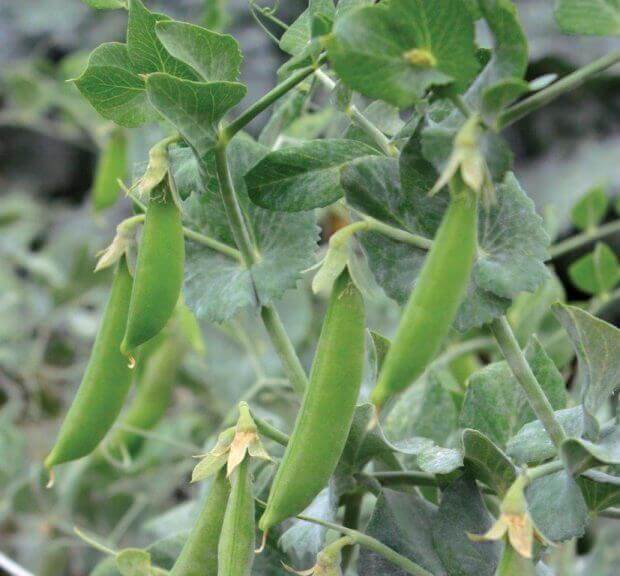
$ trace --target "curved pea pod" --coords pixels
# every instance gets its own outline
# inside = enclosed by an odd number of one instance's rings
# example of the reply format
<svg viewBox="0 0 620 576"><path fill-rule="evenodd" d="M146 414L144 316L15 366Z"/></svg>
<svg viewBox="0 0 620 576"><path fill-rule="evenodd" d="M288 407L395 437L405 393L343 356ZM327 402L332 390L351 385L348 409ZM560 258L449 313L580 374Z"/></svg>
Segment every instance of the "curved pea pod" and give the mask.
<svg viewBox="0 0 620 576"><path fill-rule="evenodd" d="M467 189L454 194L433 242L413 291L404 311L395 337L385 358L377 384L370 398L376 406L381 406L392 395L405 389L422 374L439 350L455 318L466 292L477 248L477 202L475 196Z"/></svg>
<svg viewBox="0 0 620 576"><path fill-rule="evenodd" d="M218 576L218 548L221 531L230 491L230 483L226 476L225 467L215 475L210 491L205 500L200 513L171 571L169 576Z"/></svg>
<svg viewBox="0 0 620 576"><path fill-rule="evenodd" d="M164 415L170 403L177 373L182 362L186 348L185 344L177 337L170 335L150 354L146 361L146 365L142 368L135 397L127 410L123 415L122 422L129 427L144 430L150 430L159 422ZM133 455L138 451L142 442L142 437L127 429L116 429L113 434L108 445L109 450L116 452L123 446Z"/></svg>
<svg viewBox="0 0 620 576"><path fill-rule="evenodd" d="M125 330L132 286L132 279L127 267L125 257L122 257L118 265L109 297L86 371L75 398L63 423L56 443L45 461L45 468L50 469L56 465L83 457L93 451L104 437L115 421L121 409L132 380L132 374L127 364L127 360L120 352L120 343Z"/></svg>
<svg viewBox="0 0 620 576"><path fill-rule="evenodd" d="M128 356L135 348L151 339L162 330L172 315L177 304L182 287L185 251L181 213L173 200L166 181L157 187L153 192L147 208L145 222L140 243L126 331L121 347L123 353Z"/></svg>
<svg viewBox="0 0 620 576"><path fill-rule="evenodd" d="M102 150L97 164L92 192L92 199L94 210L97 212L108 208L115 204L118 199L120 190L118 180L124 178L127 172L127 139L125 131L120 128L115 128L104 146Z"/></svg>
<svg viewBox="0 0 620 576"><path fill-rule="evenodd" d="M255 536L255 510L249 466L250 458L246 456L231 474L231 491L227 504L218 547L218 576L250 576L254 558Z"/></svg>
<svg viewBox="0 0 620 576"><path fill-rule="evenodd" d="M276 524L303 511L324 487L333 473L341 456L350 428L361 384L364 361L365 331L365 316L362 296L351 280L346 268L334 284L313 364L309 383L293 432L271 488L267 506L258 525L264 532Z"/></svg>

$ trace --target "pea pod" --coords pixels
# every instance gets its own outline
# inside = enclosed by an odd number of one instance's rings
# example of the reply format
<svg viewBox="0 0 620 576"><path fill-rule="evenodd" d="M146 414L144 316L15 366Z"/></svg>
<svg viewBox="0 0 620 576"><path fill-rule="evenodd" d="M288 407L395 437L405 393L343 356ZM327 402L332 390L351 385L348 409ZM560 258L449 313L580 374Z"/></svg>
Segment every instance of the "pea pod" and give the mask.
<svg viewBox="0 0 620 576"><path fill-rule="evenodd" d="M466 187L453 195L402 317L395 337L384 361L377 385L370 396L375 405L380 406L392 395L406 388L421 375L437 353L453 322L466 291L477 247L477 204L475 196Z"/></svg>
<svg viewBox="0 0 620 576"><path fill-rule="evenodd" d="M129 356L135 348L151 339L162 330L174 312L182 287L185 250L181 215L172 198L167 182L163 181L153 192L147 208L145 222L140 243L126 331L121 347L123 353Z"/></svg>
<svg viewBox="0 0 620 576"><path fill-rule="evenodd" d="M132 279L124 256L118 265L110 294L86 371L75 398L63 423L56 443L45 461L46 468L50 469L56 465L82 457L92 452L104 437L118 416L130 386L132 375L125 358L121 353L119 347L125 330L132 286Z"/></svg>
<svg viewBox="0 0 620 576"><path fill-rule="evenodd" d="M218 576L250 576L254 558L255 536L255 510L249 466L250 459L246 456L240 464L236 467L231 476L231 491L226 508L218 549Z"/></svg>
<svg viewBox="0 0 620 576"><path fill-rule="evenodd" d="M218 576L218 548L221 531L230 491L230 483L226 476L225 467L215 476L209 493L206 498L198 518L171 571L169 576Z"/></svg>
<svg viewBox="0 0 620 576"><path fill-rule="evenodd" d="M343 450L350 428L361 383L364 363L365 321L363 298L345 270L334 284L313 364L309 384L286 451L271 488L267 506L259 525L263 531L291 516L298 514L307 507L329 480L335 469Z"/></svg>
<svg viewBox="0 0 620 576"><path fill-rule="evenodd" d="M173 334L164 339L148 358L141 372L135 397L128 409L123 415L122 422L130 427L146 430L152 429L161 419L169 406L176 375L183 358L187 346L180 338ZM140 447L143 438L129 430L117 429L114 433L108 446L112 452L117 451L121 446L125 446L130 454L135 454Z"/></svg>
<svg viewBox="0 0 620 576"><path fill-rule="evenodd" d="M120 128L115 128L105 145L98 160L92 192L93 207L96 212L106 209L115 204L118 199L120 190L118 179L123 179L127 171L127 138L124 130Z"/></svg>

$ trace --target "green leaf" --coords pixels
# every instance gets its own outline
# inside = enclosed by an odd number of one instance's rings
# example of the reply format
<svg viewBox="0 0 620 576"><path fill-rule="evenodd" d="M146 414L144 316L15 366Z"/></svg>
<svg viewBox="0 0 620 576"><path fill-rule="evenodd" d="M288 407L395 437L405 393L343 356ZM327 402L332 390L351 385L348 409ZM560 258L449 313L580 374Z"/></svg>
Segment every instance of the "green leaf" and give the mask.
<svg viewBox="0 0 620 576"><path fill-rule="evenodd" d="M620 280L620 268L616 254L605 244L598 242L593 252L582 257L571 265L568 271L572 282L581 290L589 294L598 295L604 294L614 288Z"/></svg>
<svg viewBox="0 0 620 576"><path fill-rule="evenodd" d="M82 0L87 4L92 7L96 9L100 9L105 10L112 9L125 8L126 4L125 0Z"/></svg>
<svg viewBox="0 0 620 576"><path fill-rule="evenodd" d="M155 29L157 36L167 51L174 57L191 66L207 82L225 81L234 82L238 80L241 62L243 58L238 44L232 36L215 32L193 24L166 20L157 22Z"/></svg>
<svg viewBox="0 0 620 576"><path fill-rule="evenodd" d="M599 512L611 507L620 505L620 477L607 474L603 472L591 470L579 476L577 480L589 510L593 512Z"/></svg>
<svg viewBox="0 0 620 576"><path fill-rule="evenodd" d="M583 439L576 438L565 441L562 445L562 453L564 460L567 464L568 469L574 476L590 468L603 465L620 464L620 427L616 426L610 426L601 432L601 436L596 443Z"/></svg>
<svg viewBox="0 0 620 576"><path fill-rule="evenodd" d="M588 191L585 195L581 197L571 210L571 218L574 225L581 230L589 230L593 229L601 222L607 211L609 201L606 195L604 186L595 186Z"/></svg>
<svg viewBox="0 0 620 576"><path fill-rule="evenodd" d="M238 135L228 146L229 165L238 198L260 255L259 261L249 270L240 263L195 243L188 244L186 270L185 295L187 303L199 318L220 322L228 320L239 308L270 303L280 298L287 289L294 287L302 271L313 264L318 235L314 212L309 211L285 215L257 207L249 201L243 176L248 169L267 153L267 149L243 135ZM187 149L172 158L173 172L180 194L185 196L184 190L190 190L184 209L193 228L230 245L234 245L219 192L213 153L208 154L203 163L203 180L196 160Z"/></svg>
<svg viewBox="0 0 620 576"><path fill-rule="evenodd" d="M526 423L536 419L526 396L506 362L502 361L487 366L470 376L461 414L461 426L478 430L484 434L501 448L505 446L514 433ZM565 407L566 395L563 378L538 341L534 337L525 351L527 361L554 409Z"/></svg>
<svg viewBox="0 0 620 576"><path fill-rule="evenodd" d="M498 113L521 96L529 91L530 87L528 83L520 78L506 78L485 89L482 95L481 109L485 117L492 117Z"/></svg>
<svg viewBox="0 0 620 576"><path fill-rule="evenodd" d="M597 411L620 384L620 330L583 310L558 303L552 307L554 313L569 335L578 356L580 369L584 376L584 383L582 389L582 399L586 428L586 434L591 440L595 440L598 435L599 426L595 416Z"/></svg>
<svg viewBox="0 0 620 576"><path fill-rule="evenodd" d="M569 34L577 34L611 36L620 36L620 2L616 0L556 0L555 16L558 24L563 31Z"/></svg>
<svg viewBox="0 0 620 576"><path fill-rule="evenodd" d="M350 11L336 21L332 36L327 42L330 61L340 78L353 89L371 98L384 100L399 107L406 107L419 100L430 87L456 82L458 89L463 89L473 79L478 69L478 63L475 57L474 26L469 12L461 0L391 0L393 1Z"/></svg>
<svg viewBox="0 0 620 576"><path fill-rule="evenodd" d="M292 212L327 206L340 198L343 193L340 183L340 172L347 163L361 156L376 155L376 150L360 142L350 140L330 139L328 140L313 140L294 147L277 150L270 153L249 170L245 177L249 195L253 202L262 207L272 210Z"/></svg>
<svg viewBox="0 0 620 576"><path fill-rule="evenodd" d="M130 548L120 551L116 556L116 565L122 576L151 576L151 558L149 553L143 550Z"/></svg>
<svg viewBox="0 0 620 576"><path fill-rule="evenodd" d="M219 122L228 110L240 102L247 92L243 84L228 82L211 82L205 83L175 78L167 74L156 73L148 75L146 84L149 100L154 107L175 126L200 157L204 156L217 144Z"/></svg>
<svg viewBox="0 0 620 576"><path fill-rule="evenodd" d="M564 469L556 473L536 479L527 489L526 494L529 512L538 530L548 539L554 542L561 542L584 535L588 519L588 509L581 491L574 478L568 474Z"/></svg>
<svg viewBox="0 0 620 576"><path fill-rule="evenodd" d="M466 470L474 477L493 489L502 498L516 479L517 474L514 466L503 452L487 437L477 430L467 429L462 432L462 441L464 452L464 461Z"/></svg>
<svg viewBox="0 0 620 576"><path fill-rule="evenodd" d="M311 39L311 29L313 16L317 14L322 14L333 19L335 13L335 9L333 0L310 0L309 6L285 32L280 39L279 47L285 52L294 56L299 54L305 50Z"/></svg>
<svg viewBox="0 0 620 576"><path fill-rule="evenodd" d="M467 533L483 533L489 528L492 522L473 480L467 477L456 479L444 492L439 507L423 499L414 492L402 493L384 489L378 499L366 532L402 555L417 563L430 572L438 575L457 574L461 576L492 576L498 563L501 546L498 542L477 543L469 539ZM400 576L403 571L394 569L387 559L363 547L360 552L359 569L360 574L392 574Z"/></svg>
<svg viewBox="0 0 620 576"><path fill-rule="evenodd" d="M463 457L459 450L437 446L431 446L420 452L417 458L417 463L421 470L433 474L437 474L446 475L462 467L463 465Z"/></svg>
<svg viewBox="0 0 620 576"><path fill-rule="evenodd" d="M75 82L77 87L82 94L103 117L129 128L136 127L156 119L157 115L150 106L147 99L144 82L133 70L128 54L126 45L119 43L105 43L96 48L90 55L87 68Z"/></svg>
<svg viewBox="0 0 620 576"><path fill-rule="evenodd" d="M507 443L506 452L517 465L539 463L556 455L557 450L539 419L524 425ZM584 426L583 410L581 406L555 411L555 417L561 425L569 438L578 438L583 434Z"/></svg>
<svg viewBox="0 0 620 576"><path fill-rule="evenodd" d="M129 0L129 16L127 28L127 49L134 71L139 74L149 74L157 72L162 72L181 78L197 80L198 78L195 72L186 64L169 54L157 36L155 27L157 23L163 20L169 20L168 16L150 12L140 0Z"/></svg>

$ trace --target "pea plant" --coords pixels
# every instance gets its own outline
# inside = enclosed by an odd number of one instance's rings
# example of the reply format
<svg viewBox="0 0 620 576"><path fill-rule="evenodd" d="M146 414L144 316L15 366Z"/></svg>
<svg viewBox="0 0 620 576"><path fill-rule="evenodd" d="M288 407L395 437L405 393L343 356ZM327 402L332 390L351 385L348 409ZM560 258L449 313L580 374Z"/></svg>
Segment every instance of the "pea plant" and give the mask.
<svg viewBox="0 0 620 576"><path fill-rule="evenodd" d="M546 76L527 82L528 44L515 7L509 0L314 0L290 26L279 18L277 8L249 2L251 16L290 58L280 67L276 86L250 105L240 75L243 54L233 36L150 11L141 0L85 0L95 8L128 11L126 43L110 42L95 48L74 84L99 115L112 123L99 161L91 203L100 214L118 203L123 189L134 207L97 261L97 270L113 269L112 287L83 380L44 465L57 491L76 481L62 470L78 459L85 470L111 466L127 473L171 401L174 377L188 355L210 348L210 329L236 334L261 379L232 398L236 407L220 421L193 469L190 480L204 487L190 530L141 547L117 548L78 529L81 538L108 555L92 575L242 576L251 574L469 576L569 573L576 560L576 544L603 517L620 518L620 437L616 393L620 383L620 331L602 318L619 296L620 269L615 252L604 240L620 228L618 220L602 223L610 204L605 186L592 187L571 209L578 234L558 242L553 220L541 218L512 168L513 155L502 131L620 61L616 50L560 78ZM555 15L561 31L570 34L617 36L620 7L613 1L557 0ZM322 308L313 320L321 334L307 343L279 313L287 298L309 289ZM157 125L162 135L125 184L131 128ZM569 304L552 264L579 251L567 271L571 283L589 298ZM259 396L268 389L279 410L295 419L275 419ZM252 334L265 333L272 353L266 368ZM251 122L269 109L272 114L256 140L248 133ZM126 400L133 382L139 382L131 403Z"/></svg>

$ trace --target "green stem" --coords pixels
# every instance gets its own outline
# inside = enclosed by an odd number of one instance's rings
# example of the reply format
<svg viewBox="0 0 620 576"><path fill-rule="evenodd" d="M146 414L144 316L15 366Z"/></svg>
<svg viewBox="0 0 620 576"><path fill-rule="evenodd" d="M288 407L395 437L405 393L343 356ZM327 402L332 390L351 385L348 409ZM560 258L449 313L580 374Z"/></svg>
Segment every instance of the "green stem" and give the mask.
<svg viewBox="0 0 620 576"><path fill-rule="evenodd" d="M375 219L369 216L364 215L363 218L370 224L370 229L381 233L398 241L412 245L425 250L429 250L432 246L432 240L419 235L414 234L399 228L390 225Z"/></svg>
<svg viewBox="0 0 620 576"><path fill-rule="evenodd" d="M383 485L389 486L398 485L424 486L427 487L438 487L443 485L434 474L418 471L384 471L372 473L370 476L378 481Z"/></svg>
<svg viewBox="0 0 620 576"><path fill-rule="evenodd" d="M465 118L471 117L473 113L471 109L465 101L460 95L456 94L451 94L447 97L453 104L461 113Z"/></svg>
<svg viewBox="0 0 620 576"><path fill-rule="evenodd" d="M620 61L620 50L610 53L579 69L559 80L542 90L504 110L498 117L496 121L496 126L499 131L508 126L532 112L537 110L563 94L575 89L589 79L610 67Z"/></svg>
<svg viewBox="0 0 620 576"><path fill-rule="evenodd" d="M346 535L350 537L354 543L365 547L382 556L396 566L400 567L409 574L416 576L433 576L432 573L393 550L379 541L359 531L336 524L331 522L302 515L296 516L301 520L320 525Z"/></svg>
<svg viewBox="0 0 620 576"><path fill-rule="evenodd" d="M600 226L593 230L584 232L562 241L552 246L549 251L551 259L555 259L584 245L595 241L612 234L620 232L620 219Z"/></svg>
<svg viewBox="0 0 620 576"><path fill-rule="evenodd" d="M262 435L268 438L285 447L286 447L289 441L289 436L279 430L272 425L268 422L262 419L257 417L253 412L252 414L253 419L258 429L260 435Z"/></svg>
<svg viewBox="0 0 620 576"><path fill-rule="evenodd" d="M344 505L343 525L347 528L354 529L358 529L360 523L362 507L362 501L364 496L364 492L354 492L343 497ZM355 548L353 547L342 548L342 572L346 573L354 557Z"/></svg>
<svg viewBox="0 0 620 576"><path fill-rule="evenodd" d="M598 513L598 516L620 520L620 508L609 508Z"/></svg>
<svg viewBox="0 0 620 576"><path fill-rule="evenodd" d="M326 60L326 56L322 55L315 64L300 69L294 73L263 96L223 129L221 138L225 142L229 141L235 134L241 130L257 116L266 109L309 76L315 72Z"/></svg>
<svg viewBox="0 0 620 576"><path fill-rule="evenodd" d="M273 305L268 305L261 308L261 317L268 333L279 357L284 367L292 386L302 396L308 384L308 380L304 369L285 329L281 319L276 309Z"/></svg>
<svg viewBox="0 0 620 576"><path fill-rule="evenodd" d="M530 482L542 477L558 472L564 468L564 463L559 460L555 460L526 470L525 474Z"/></svg>
<svg viewBox="0 0 620 576"><path fill-rule="evenodd" d="M370 121L353 103L347 107L347 113L352 120L373 140L386 155L394 157L398 155L398 150L375 124ZM334 91L336 84L326 73L318 68L315 73L316 78L329 90Z"/></svg>
<svg viewBox="0 0 620 576"><path fill-rule="evenodd" d="M229 224L236 244L240 251L245 265L249 270L261 258L256 252L240 207L229 170L226 149L226 141L222 140L215 149L216 167L221 195L225 208ZM307 377L288 335L285 330L277 311L273 305L261 306L261 316L268 333L293 387L302 395L307 385Z"/></svg>
<svg viewBox="0 0 620 576"><path fill-rule="evenodd" d="M433 365L445 365L462 356L471 353L491 350L496 347L495 341L491 338L480 337L464 341L447 347L445 351L433 362Z"/></svg>
<svg viewBox="0 0 620 576"><path fill-rule="evenodd" d="M554 444L558 449L566 438L565 432L555 416L553 408L532 371L523 353L505 316L502 316L491 323L491 329L508 364L517 380L524 390L530 405L537 417L542 423Z"/></svg>

